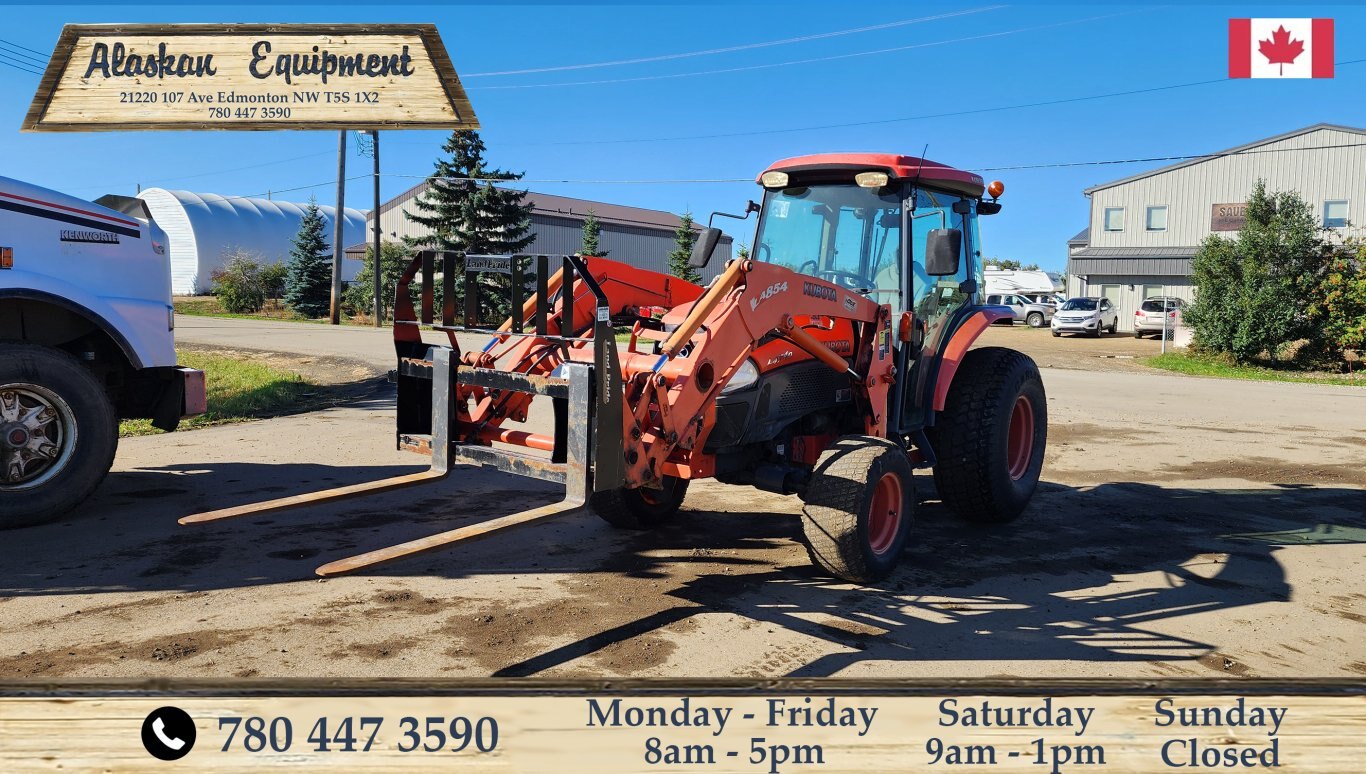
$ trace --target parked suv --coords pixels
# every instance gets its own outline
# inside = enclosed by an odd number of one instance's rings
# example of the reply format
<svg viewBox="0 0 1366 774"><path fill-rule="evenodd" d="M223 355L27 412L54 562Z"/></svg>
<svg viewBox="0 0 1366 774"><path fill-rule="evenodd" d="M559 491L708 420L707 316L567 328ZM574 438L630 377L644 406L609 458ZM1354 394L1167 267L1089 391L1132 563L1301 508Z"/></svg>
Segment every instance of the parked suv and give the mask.
<svg viewBox="0 0 1366 774"><path fill-rule="evenodd" d="M1052 304L1038 303L1018 294L991 294L986 297L986 304L1005 306L1011 309L1013 316L1012 322L1025 322L1032 327L1039 328L1044 327L1053 316L1055 312L1055 308Z"/></svg>
<svg viewBox="0 0 1366 774"><path fill-rule="evenodd" d="M1104 329L1113 334L1117 330L1118 310L1107 298L1089 297L1076 297L1066 301L1052 319L1052 332L1055 337L1065 332L1082 333L1098 338Z"/></svg>
<svg viewBox="0 0 1366 774"><path fill-rule="evenodd" d="M1181 321L1181 314L1185 304L1181 298L1161 296L1145 299L1135 312L1134 325L1134 338L1140 338L1148 332L1161 336L1164 329L1163 315L1166 314L1165 330L1170 338Z"/></svg>

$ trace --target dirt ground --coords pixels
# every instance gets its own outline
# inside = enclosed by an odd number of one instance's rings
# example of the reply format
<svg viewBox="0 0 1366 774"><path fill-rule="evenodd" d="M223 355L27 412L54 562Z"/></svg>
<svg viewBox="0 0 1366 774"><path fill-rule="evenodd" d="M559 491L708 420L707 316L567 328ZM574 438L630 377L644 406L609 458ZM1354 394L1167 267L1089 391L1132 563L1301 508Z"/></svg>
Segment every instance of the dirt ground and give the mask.
<svg viewBox="0 0 1366 774"><path fill-rule="evenodd" d="M979 338L977 346L1002 346L1021 350L1033 357L1041 368L1061 368L1101 371L1152 372L1142 364L1142 359L1161 353L1162 341L1149 335L1137 340L1131 333L1102 334L1098 339L1069 333L1055 338L1049 328L1034 329L1019 323L1013 326L993 325Z"/></svg>
<svg viewBox="0 0 1366 774"><path fill-rule="evenodd" d="M312 568L329 560L551 502L554 487L490 471L463 467L444 482L336 504L212 525L177 526L176 518L193 512L420 470L422 459L393 451L392 388L360 373L383 364L383 346L355 343L375 336L292 328L243 328L240 347L267 342L283 365L300 339L338 375L354 369L345 405L305 414L122 442L115 470L89 504L55 524L0 536L0 678L208 677L711 676L1321 676L1366 674L1366 445L1366 391L1353 388L1208 380L1149 372L1118 356L1146 354L1161 343L1129 337L1054 339L1046 330L992 329L986 342L1020 346L1043 364L1051 423L1045 479L1029 510L1014 524L983 529L958 522L937 502L930 475L916 475L921 509L902 570L873 587L838 583L811 568L800 540L800 500L706 482L694 486L676 523L651 533L616 532L590 514L566 518L357 575L320 581ZM226 326L204 336L223 342Z"/></svg>

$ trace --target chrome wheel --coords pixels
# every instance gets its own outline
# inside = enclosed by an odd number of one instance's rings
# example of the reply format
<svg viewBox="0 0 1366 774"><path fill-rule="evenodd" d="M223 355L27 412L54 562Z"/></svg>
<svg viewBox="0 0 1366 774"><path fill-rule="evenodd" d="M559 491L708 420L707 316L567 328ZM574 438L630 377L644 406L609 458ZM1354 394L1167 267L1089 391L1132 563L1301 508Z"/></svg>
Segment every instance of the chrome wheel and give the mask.
<svg viewBox="0 0 1366 774"><path fill-rule="evenodd" d="M0 489L19 490L37 487L57 475L70 461L76 446L77 430L74 414L67 402L47 388L35 384L13 383L0 386Z"/></svg>

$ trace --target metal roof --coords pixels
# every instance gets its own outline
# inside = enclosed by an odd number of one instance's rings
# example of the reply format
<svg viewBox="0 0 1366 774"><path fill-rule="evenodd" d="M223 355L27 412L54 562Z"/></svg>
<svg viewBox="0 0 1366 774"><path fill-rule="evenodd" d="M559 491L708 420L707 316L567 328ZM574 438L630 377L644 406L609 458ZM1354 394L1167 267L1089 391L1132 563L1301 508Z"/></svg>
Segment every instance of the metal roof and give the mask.
<svg viewBox="0 0 1366 774"><path fill-rule="evenodd" d="M1077 258L1189 258L1194 256L1199 247L1192 246L1178 246L1174 247L1089 247L1081 249L1072 253L1070 257Z"/></svg>
<svg viewBox="0 0 1366 774"><path fill-rule="evenodd" d="M1125 184L1148 177L1165 173L1219 158L1240 153L1259 147L1317 131L1330 130L1366 135L1366 128L1359 128L1327 123L1318 123L1312 125L1224 150L1202 155L1197 158L1189 159L1084 189L1083 193L1088 196L1093 192Z"/></svg>
<svg viewBox="0 0 1366 774"><path fill-rule="evenodd" d="M1088 226L1068 240L1068 245L1084 245L1089 244L1089 236L1090 228Z"/></svg>
<svg viewBox="0 0 1366 774"><path fill-rule="evenodd" d="M533 214L564 217L582 220L590 209L600 222L641 227L673 230L679 226L681 221L678 215L668 212L595 201L579 199L529 191L524 199L533 205ZM380 209L381 214L406 204L426 191L430 184L429 180L424 180L383 204Z"/></svg>

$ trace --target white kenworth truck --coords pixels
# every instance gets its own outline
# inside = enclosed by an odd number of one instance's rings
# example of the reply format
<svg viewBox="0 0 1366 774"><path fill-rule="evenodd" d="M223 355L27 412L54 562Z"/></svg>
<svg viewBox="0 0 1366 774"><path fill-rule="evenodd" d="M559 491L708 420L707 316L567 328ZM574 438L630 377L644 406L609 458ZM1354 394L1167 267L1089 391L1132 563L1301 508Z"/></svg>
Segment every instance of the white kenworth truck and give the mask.
<svg viewBox="0 0 1366 774"><path fill-rule="evenodd" d="M172 431L182 417L205 411L204 373L176 366L166 238L138 199L111 196L94 203L0 176L0 529L29 525L54 519L92 494L112 466L121 418L150 418L155 426Z"/></svg>

